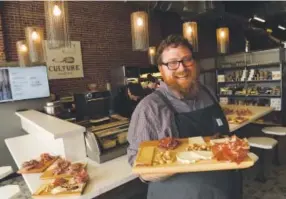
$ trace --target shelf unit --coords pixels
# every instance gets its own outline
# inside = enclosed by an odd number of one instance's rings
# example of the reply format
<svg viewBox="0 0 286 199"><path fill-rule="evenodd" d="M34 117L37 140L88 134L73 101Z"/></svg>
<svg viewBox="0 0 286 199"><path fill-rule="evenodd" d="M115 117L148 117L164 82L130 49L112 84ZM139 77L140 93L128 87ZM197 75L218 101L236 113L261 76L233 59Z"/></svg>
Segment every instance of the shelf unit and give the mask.
<svg viewBox="0 0 286 199"><path fill-rule="evenodd" d="M286 119L283 113L285 104L282 99L285 99L285 80L282 78L286 76L284 70L285 62L285 49L281 48L244 53L239 53L230 55L220 56L216 57L216 90L218 98L221 103L233 104L262 105L271 106L275 108L274 114L278 114L280 118L278 124L286 125ZM272 74L276 74L280 75L280 79L272 79ZM278 122L260 122L260 124L276 124ZM252 91L252 95L248 93ZM252 78L248 78L252 75Z"/></svg>

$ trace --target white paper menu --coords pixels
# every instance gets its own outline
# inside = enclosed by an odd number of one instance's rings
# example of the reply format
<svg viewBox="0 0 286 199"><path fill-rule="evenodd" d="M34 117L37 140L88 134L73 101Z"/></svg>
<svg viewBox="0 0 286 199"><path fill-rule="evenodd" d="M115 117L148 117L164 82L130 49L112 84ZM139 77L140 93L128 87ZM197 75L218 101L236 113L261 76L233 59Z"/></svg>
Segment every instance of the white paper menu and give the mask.
<svg viewBox="0 0 286 199"><path fill-rule="evenodd" d="M9 68L9 72L12 92L13 100L21 100L26 99L41 98L50 96L49 84L48 81L47 70L45 66L35 66L37 67L21 68L20 67L14 68Z"/></svg>

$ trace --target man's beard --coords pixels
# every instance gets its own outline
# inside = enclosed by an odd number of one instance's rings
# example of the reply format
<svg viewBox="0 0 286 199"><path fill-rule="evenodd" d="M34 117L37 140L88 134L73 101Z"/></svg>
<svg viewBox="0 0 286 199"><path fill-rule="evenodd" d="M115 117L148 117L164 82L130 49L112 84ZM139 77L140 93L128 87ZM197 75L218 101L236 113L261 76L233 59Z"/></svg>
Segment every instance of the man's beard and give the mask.
<svg viewBox="0 0 286 199"><path fill-rule="evenodd" d="M193 74L192 73L192 72L188 70L186 70L182 72L175 72L173 73L171 78L165 78L163 77L166 84L173 90L179 93L182 97L187 98L193 98L197 96L198 90L198 78L197 80L198 74L195 74L195 70ZM178 81L181 81L177 78L180 77L185 77L183 76L187 76L183 83Z"/></svg>

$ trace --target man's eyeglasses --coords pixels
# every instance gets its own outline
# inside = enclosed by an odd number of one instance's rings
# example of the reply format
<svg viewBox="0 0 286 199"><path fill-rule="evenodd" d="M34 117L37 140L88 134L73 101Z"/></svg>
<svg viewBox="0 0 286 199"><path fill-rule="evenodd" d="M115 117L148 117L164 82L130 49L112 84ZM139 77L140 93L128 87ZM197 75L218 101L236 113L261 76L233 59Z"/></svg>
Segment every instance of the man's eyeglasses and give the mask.
<svg viewBox="0 0 286 199"><path fill-rule="evenodd" d="M165 63L163 63L161 64L167 66L169 70L175 70L179 68L181 62L185 67L189 67L193 65L194 65L195 61L193 58L187 58L183 59L179 61L172 61Z"/></svg>

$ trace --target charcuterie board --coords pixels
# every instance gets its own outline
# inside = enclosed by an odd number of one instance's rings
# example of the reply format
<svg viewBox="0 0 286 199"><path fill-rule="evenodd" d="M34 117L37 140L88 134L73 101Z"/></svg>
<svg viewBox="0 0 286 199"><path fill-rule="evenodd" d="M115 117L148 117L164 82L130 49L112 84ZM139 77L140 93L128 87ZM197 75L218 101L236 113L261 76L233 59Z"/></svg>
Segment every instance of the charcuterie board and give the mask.
<svg viewBox="0 0 286 199"><path fill-rule="evenodd" d="M264 116L268 114L274 110L275 109L271 107L261 106L254 106L234 105L229 105L221 104L221 108L222 107L224 111L229 124L229 128L231 132L232 132Z"/></svg>
<svg viewBox="0 0 286 199"><path fill-rule="evenodd" d="M133 173L139 174L154 173L173 173L196 172L207 171L241 169L248 168L254 165L254 161L247 155L243 156L243 160L238 163L236 162L222 160L218 160L213 157L214 156L213 152L211 148L215 143L224 142L224 140L210 140L210 138L195 137L197 138L177 139L180 144L176 148L168 150L162 149L159 145L159 140L150 141L142 142L139 147L137 156L132 169Z"/></svg>
<svg viewBox="0 0 286 199"><path fill-rule="evenodd" d="M78 169L78 170L82 170L79 167L86 169L87 163L83 162L74 162L72 163L64 159L60 158L55 162L48 168L47 169L40 177L40 179L44 180L58 178L71 178L73 175L68 172L68 167L73 165L78 167ZM54 170L57 169L58 165L60 161L65 163L66 162L70 164L68 165L67 165L66 169L60 169L62 170L57 172L59 173L55 173ZM76 164L78 165L75 165Z"/></svg>
<svg viewBox="0 0 286 199"><path fill-rule="evenodd" d="M16 172L19 174L25 174L40 173L44 172L47 168L53 164L59 157L60 156L50 156L50 155L48 156L52 158L50 159L45 161L44 162L42 157L40 157L27 161L23 163L22 168L21 168ZM30 166L24 166L25 164ZM30 167L29 169L27 168ZM33 165L35 166L32 166Z"/></svg>
<svg viewBox="0 0 286 199"><path fill-rule="evenodd" d="M63 178L68 182L64 185L58 186L53 185L53 182L47 182L41 185L33 195L33 198L48 197L64 197L64 198L72 196L78 196L82 195L87 184L88 183L76 183L74 182L70 183L72 179Z"/></svg>

